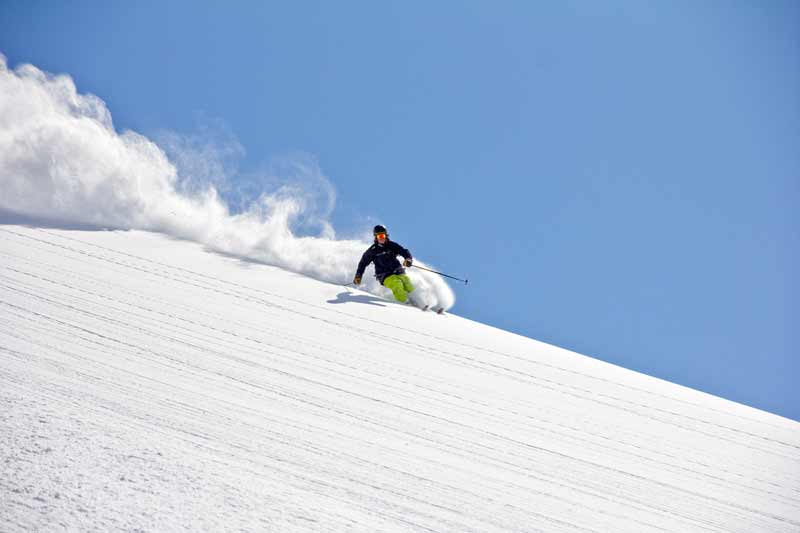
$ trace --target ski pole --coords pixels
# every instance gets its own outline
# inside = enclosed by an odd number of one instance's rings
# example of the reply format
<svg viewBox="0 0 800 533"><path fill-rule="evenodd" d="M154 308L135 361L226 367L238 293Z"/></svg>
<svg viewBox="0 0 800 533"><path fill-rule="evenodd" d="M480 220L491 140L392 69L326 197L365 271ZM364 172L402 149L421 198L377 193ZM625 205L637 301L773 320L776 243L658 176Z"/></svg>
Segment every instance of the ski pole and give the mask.
<svg viewBox="0 0 800 533"><path fill-rule="evenodd" d="M430 269L416 265L417 264L412 264L411 266L415 268L418 268L427 271L452 279L462 282L465 284L468 284L468 279L462 279L446 274Z"/></svg>

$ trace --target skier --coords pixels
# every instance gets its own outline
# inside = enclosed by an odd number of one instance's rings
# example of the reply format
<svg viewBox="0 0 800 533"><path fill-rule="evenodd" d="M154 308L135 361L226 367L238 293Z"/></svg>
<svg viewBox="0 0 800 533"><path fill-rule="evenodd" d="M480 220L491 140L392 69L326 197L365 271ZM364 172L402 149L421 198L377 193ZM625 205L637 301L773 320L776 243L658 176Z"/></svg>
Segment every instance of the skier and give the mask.
<svg viewBox="0 0 800 533"><path fill-rule="evenodd" d="M411 267L413 259L411 253L399 244L389 239L386 227L377 224L374 228L374 243L364 253L360 261L353 281L354 285L360 285L364 271L370 262L374 263L375 275L380 283L391 290L396 300L403 303L408 302L409 294L415 289L402 266ZM397 259L398 254L404 258L403 266Z"/></svg>

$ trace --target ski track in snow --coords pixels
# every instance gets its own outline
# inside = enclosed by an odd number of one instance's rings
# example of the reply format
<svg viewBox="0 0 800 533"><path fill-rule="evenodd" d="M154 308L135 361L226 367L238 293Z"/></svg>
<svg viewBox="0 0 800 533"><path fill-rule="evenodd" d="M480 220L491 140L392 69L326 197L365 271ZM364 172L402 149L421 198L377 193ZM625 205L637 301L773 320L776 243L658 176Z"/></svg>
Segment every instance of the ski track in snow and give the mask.
<svg viewBox="0 0 800 533"><path fill-rule="evenodd" d="M800 532L800 427L798 423L450 315L435 316L273 268L205 252L199 245L142 232L84 232L0 225L0 531L110 531L233 530L255 531L642 532L651 531Z"/></svg>

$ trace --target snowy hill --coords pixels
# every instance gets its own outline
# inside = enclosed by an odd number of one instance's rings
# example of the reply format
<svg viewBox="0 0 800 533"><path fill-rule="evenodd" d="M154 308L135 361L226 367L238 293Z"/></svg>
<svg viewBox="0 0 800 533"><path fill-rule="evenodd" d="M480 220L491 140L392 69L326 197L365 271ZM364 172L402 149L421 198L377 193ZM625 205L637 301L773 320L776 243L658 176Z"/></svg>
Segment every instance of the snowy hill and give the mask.
<svg viewBox="0 0 800 533"><path fill-rule="evenodd" d="M496 531L595 532L697 531L800 532L800 424L451 315L438 316L275 268L205 251L200 245L145 232L71 231L7 225L0 230L0 531L171 531L175 530L492 532Z"/></svg>

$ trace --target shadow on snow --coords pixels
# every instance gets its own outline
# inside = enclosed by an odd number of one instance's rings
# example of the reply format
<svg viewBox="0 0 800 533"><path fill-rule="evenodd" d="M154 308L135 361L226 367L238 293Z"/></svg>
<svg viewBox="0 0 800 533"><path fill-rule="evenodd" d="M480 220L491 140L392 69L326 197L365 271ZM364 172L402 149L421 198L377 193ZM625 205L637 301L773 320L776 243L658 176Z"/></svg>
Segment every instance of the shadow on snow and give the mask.
<svg viewBox="0 0 800 533"><path fill-rule="evenodd" d="M334 304L357 303L385 307L389 302L382 298L365 294L355 294L347 291L337 294L336 299L331 300L327 300L327 303Z"/></svg>

